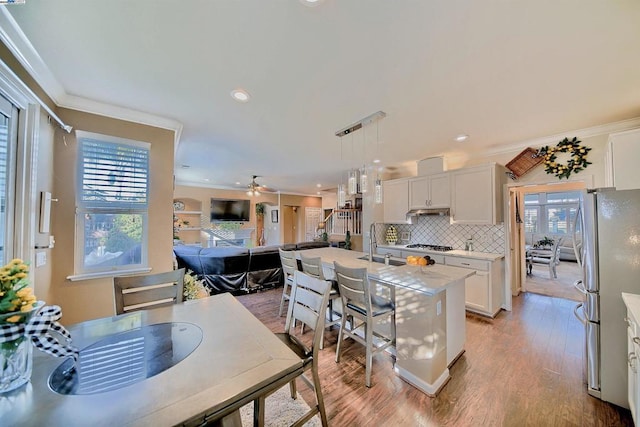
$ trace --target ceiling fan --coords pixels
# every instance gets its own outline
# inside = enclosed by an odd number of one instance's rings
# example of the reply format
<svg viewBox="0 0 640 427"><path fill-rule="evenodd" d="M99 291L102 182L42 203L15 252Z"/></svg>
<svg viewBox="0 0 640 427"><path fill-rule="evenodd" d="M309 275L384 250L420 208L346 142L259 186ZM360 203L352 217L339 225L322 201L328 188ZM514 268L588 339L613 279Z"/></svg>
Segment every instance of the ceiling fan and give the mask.
<svg viewBox="0 0 640 427"><path fill-rule="evenodd" d="M270 188L265 186L263 186L256 182L256 178L260 177L256 175L252 175L252 179L250 184L247 185L248 190L247 191L247 195L252 196L258 196L263 192L275 192L276 190Z"/></svg>

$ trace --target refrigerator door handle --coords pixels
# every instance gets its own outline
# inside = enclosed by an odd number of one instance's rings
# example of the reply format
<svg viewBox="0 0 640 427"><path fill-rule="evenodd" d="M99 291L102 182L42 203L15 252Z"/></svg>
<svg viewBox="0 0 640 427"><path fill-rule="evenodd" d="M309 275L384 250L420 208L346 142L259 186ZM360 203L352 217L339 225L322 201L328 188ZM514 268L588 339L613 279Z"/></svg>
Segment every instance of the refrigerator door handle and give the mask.
<svg viewBox="0 0 640 427"><path fill-rule="evenodd" d="M582 252L583 236L582 236L584 228L584 224L582 216L582 211L581 204L579 204L576 213L572 226L573 226L572 240L574 252L579 269L582 267ZM577 228L578 222L580 225L580 242L578 242L577 235Z"/></svg>
<svg viewBox="0 0 640 427"><path fill-rule="evenodd" d="M582 279L575 281L573 285L576 290L583 294L586 294L587 292L584 286Z"/></svg>
<svg viewBox="0 0 640 427"><path fill-rule="evenodd" d="M581 316L578 314L578 310L583 307L583 303L580 303L576 305L573 311L576 318L584 325L588 324L586 318Z"/></svg>

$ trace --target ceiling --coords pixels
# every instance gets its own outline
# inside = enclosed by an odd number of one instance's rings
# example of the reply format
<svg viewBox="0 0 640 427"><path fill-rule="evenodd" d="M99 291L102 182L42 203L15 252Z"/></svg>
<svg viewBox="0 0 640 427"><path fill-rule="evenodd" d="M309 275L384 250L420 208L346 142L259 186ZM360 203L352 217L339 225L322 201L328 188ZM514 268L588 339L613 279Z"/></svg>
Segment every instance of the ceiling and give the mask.
<svg viewBox="0 0 640 427"><path fill-rule="evenodd" d="M81 0L26 0L26 4L5 6L46 66L38 78L59 105L152 122L154 117L181 129L174 164L177 184L242 188L257 174L259 183L286 192L314 194L320 189L335 188L347 168L380 158L386 170L403 167L430 156L485 153L550 135L640 117L640 0L561 0L426 0L324 0L312 8L297 0L180 0L91 1ZM388 116L341 139L336 132L380 110ZM229 96L234 88L243 88L252 96L249 102L239 103ZM471 135L465 144L453 141L457 134Z"/></svg>

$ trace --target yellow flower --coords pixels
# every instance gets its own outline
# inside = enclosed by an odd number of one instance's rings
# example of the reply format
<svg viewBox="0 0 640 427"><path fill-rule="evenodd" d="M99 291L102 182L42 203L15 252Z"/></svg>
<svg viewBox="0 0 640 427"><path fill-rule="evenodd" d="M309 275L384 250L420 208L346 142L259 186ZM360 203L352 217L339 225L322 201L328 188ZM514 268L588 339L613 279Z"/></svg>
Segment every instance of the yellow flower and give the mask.
<svg viewBox="0 0 640 427"><path fill-rule="evenodd" d="M15 323L21 320L22 317L18 315L14 315L6 319L6 321L11 323Z"/></svg>
<svg viewBox="0 0 640 427"><path fill-rule="evenodd" d="M11 260L10 264L18 265L23 264L24 264L24 261L20 259L16 258L16 259Z"/></svg>

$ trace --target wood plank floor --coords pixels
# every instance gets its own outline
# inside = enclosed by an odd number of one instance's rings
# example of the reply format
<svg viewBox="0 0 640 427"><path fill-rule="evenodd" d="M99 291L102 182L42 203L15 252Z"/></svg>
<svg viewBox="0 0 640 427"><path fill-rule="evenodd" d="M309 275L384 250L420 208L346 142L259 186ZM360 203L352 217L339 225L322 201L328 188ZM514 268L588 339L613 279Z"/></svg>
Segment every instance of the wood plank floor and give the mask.
<svg viewBox="0 0 640 427"><path fill-rule="evenodd" d="M364 384L364 347L350 340L346 340L340 364L334 362L337 334L337 329L325 331L325 348L320 353L319 367L328 418L331 426L633 426L629 411L589 396L582 381L582 353L584 334L582 324L576 320L572 312L575 302L563 299L525 293L513 299L513 312L502 311L494 320L467 314L466 351L450 370L452 378L436 398L430 398L393 374L393 359L387 352L374 356L372 387L367 389ZM275 333L284 330L284 317L277 317L281 288L238 297L241 302ZM299 380L298 389L306 400L313 401L305 384Z"/></svg>

